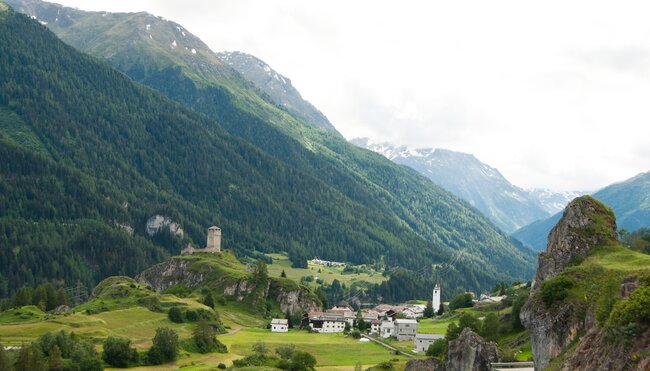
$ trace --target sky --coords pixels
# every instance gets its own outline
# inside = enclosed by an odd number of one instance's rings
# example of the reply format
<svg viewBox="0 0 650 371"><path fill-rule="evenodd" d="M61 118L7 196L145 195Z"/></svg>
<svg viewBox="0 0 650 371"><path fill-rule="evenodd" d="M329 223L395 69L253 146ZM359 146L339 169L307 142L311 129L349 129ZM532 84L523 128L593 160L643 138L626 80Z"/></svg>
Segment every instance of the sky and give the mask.
<svg viewBox="0 0 650 371"><path fill-rule="evenodd" d="M53 0L85 10L144 11L178 22L216 51L240 51L253 54L290 79L303 96L321 110L347 139L362 137L416 147L442 148L470 153L499 171L514 184L526 188L592 191L650 170L650 24L647 20L650 4L644 2L552 1L466 1L212 0L108 0Z"/></svg>

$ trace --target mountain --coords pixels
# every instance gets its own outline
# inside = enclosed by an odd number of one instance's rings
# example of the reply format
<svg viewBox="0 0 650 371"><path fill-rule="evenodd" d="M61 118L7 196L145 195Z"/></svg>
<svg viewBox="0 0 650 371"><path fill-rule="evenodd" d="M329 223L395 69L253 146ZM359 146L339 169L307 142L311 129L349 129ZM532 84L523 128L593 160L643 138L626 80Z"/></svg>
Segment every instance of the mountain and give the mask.
<svg viewBox="0 0 650 371"><path fill-rule="evenodd" d="M576 198L586 194L588 192L576 191L555 191L548 189L535 188L533 189L527 189L526 192L528 193L529 197L535 199L549 215L553 215L563 210L569 202Z"/></svg>
<svg viewBox="0 0 650 371"><path fill-rule="evenodd" d="M397 147L387 143L375 143L365 137L350 141L356 145L379 153L396 163L411 167L452 193L468 202L479 210L504 231L511 232L531 222L548 217L548 213L540 204L535 197L531 197L527 191L511 184L498 170L483 163L471 154L460 153L442 149L413 149L403 146Z"/></svg>
<svg viewBox="0 0 650 371"><path fill-rule="evenodd" d="M642 227L650 227L650 172L646 172L638 175L625 181L613 184L602 189L593 194L593 196L607 205L612 208L617 217L618 223L618 227L633 231ZM547 236L553 226L560 218L562 214L555 214L549 218L532 223L514 232L512 236L525 244L536 250L542 250L546 246Z"/></svg>
<svg viewBox="0 0 650 371"><path fill-rule="evenodd" d="M194 40L183 27L144 13L114 14L87 12L59 7L53 24L37 14L33 16L71 42L87 40L79 46L110 63L132 78L161 92L185 107L137 84L125 76L110 70L106 65L66 48L34 21L18 28L27 28L32 38L26 39L7 25L2 40L13 40L20 45L5 45L4 106L30 127L58 163L83 172L103 187L88 184L100 200L113 199L123 216L118 218L95 211L94 217L109 225L131 227L135 236L175 253L186 240L204 242L206 227L215 223L224 229L224 245L241 254L259 257L261 252L287 251L296 265L313 256L356 263L382 263L388 270L399 266L432 282L431 267L445 268L450 290L464 287L479 290L502 280L530 278L534 253L512 241L467 204L412 171L396 165L382 157L347 143L338 133L311 127L268 100L237 72L206 51L183 53L184 45L161 36L179 32ZM183 241L145 234L145 221L157 215L173 220L184 229ZM34 83L28 76L51 76L43 82ZM51 5L27 1L37 9L50 9ZM10 22L24 22L21 17L11 15ZM78 76L85 68L96 72ZM14 71L29 67L29 74ZM41 276L57 277L56 273L48 272ZM15 207L2 215L16 214ZM159 35L147 34L152 30L161 30ZM32 214L19 216L24 219L34 218Z"/></svg>
<svg viewBox="0 0 650 371"><path fill-rule="evenodd" d="M218 52L217 56L240 73L277 104L286 109L295 116L301 118L306 123L315 127L329 130L337 132L335 128L325 116L325 115L310 103L302 98L299 92L293 86L289 78L278 73L263 61L250 54L234 51L236 52Z"/></svg>

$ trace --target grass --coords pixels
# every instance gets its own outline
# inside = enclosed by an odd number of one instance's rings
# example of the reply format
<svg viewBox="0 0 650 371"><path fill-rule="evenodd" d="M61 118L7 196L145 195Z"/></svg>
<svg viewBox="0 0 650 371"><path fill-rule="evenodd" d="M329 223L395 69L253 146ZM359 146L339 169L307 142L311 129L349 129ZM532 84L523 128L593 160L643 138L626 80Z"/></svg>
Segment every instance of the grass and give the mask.
<svg viewBox="0 0 650 371"><path fill-rule="evenodd" d="M612 245L608 246L602 246L595 249L592 254L580 265L584 267L597 266L613 271L626 272L647 271L650 266L650 255L635 251L619 245Z"/></svg>
<svg viewBox="0 0 650 371"><path fill-rule="evenodd" d="M386 348L371 342L363 343L342 334L311 334L305 331L291 331L287 333L273 333L265 329L244 328L235 333L220 336L219 340L228 346L231 353L243 356L252 354L252 345L259 341L266 343L270 350L274 351L277 346L285 344L294 344L298 350L307 351L316 357L318 366L353 366L359 361L366 367L395 358L402 359L407 357L394 355Z"/></svg>
<svg viewBox="0 0 650 371"><path fill-rule="evenodd" d="M170 327L177 331L182 339L191 336L192 325L171 323L167 318L166 313L157 313L141 307L133 307L89 315L78 313L63 315L52 316L48 319L35 322L0 325L0 336L5 344L19 344L25 342L30 342L47 332L63 330L67 332L72 331L83 338L104 338L108 336L119 336L131 338L136 347L142 349L148 348L151 344L151 340L157 327Z"/></svg>
<svg viewBox="0 0 650 371"><path fill-rule="evenodd" d="M458 322L458 318L454 316L445 316L444 318L440 319L433 318L429 319L421 319L418 325L418 333L422 333L439 334L445 335L447 331L449 324Z"/></svg>
<svg viewBox="0 0 650 371"><path fill-rule="evenodd" d="M369 268L371 273L347 274L343 273L343 267L328 267L309 263L307 269L301 268L295 268L291 267L291 262L285 254L266 254L273 259L273 264L268 265L269 276L279 277L282 271L284 270L288 278L298 281L303 277L311 276L322 279L325 283L330 283L336 278L340 283L344 283L348 286L355 282L366 282L376 284L388 279L381 274Z"/></svg>
<svg viewBox="0 0 650 371"><path fill-rule="evenodd" d="M39 321L45 318L46 314L35 306L31 305L20 308L11 309L4 312L0 313L0 324L11 324L32 322Z"/></svg>

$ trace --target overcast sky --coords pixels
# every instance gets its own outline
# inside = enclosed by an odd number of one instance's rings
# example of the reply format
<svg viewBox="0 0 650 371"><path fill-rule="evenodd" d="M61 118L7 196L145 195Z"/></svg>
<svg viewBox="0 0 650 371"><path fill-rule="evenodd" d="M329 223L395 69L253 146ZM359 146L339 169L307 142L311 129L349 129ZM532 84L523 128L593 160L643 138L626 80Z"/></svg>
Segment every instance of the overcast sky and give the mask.
<svg viewBox="0 0 650 371"><path fill-rule="evenodd" d="M230 1L168 0L52 0L87 10L146 11L178 22L209 45L215 51L242 51L255 55L290 79L303 96L324 112L340 132L348 139L362 136L417 147L444 148L471 153L502 172L512 183L524 187L539 187L557 190L593 190L650 170L650 6L644 2L546 1L319 1L234 0Z"/></svg>

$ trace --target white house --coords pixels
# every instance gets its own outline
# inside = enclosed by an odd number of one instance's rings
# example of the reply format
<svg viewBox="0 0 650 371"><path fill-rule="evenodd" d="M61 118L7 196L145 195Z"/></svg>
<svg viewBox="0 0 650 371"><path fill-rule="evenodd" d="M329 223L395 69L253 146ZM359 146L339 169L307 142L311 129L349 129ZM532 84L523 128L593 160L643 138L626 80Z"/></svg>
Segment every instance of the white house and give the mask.
<svg viewBox="0 0 650 371"><path fill-rule="evenodd" d="M415 335L414 348L414 352L426 352L431 344L438 339L443 339L445 335L435 334L423 334L419 333Z"/></svg>
<svg viewBox="0 0 650 371"><path fill-rule="evenodd" d="M380 320L375 319L375 320L370 321L371 325L370 332L371 335L380 335L381 331L381 327L382 321Z"/></svg>
<svg viewBox="0 0 650 371"><path fill-rule="evenodd" d="M274 332L288 332L288 320L286 319L277 319L273 318L271 322L271 331Z"/></svg>
<svg viewBox="0 0 650 371"><path fill-rule="evenodd" d="M344 331L347 321L342 315L333 315L329 313L322 313L316 312L312 315L310 312L309 321L309 326L312 331L320 333L339 333Z"/></svg>
<svg viewBox="0 0 650 371"><path fill-rule="evenodd" d="M394 336L400 341L407 341L414 340L415 336L417 332L418 322L413 319L397 319L393 322L395 327Z"/></svg>
<svg viewBox="0 0 650 371"><path fill-rule="evenodd" d="M402 312L405 316L406 318L411 319L415 319L423 317L426 306L420 304L416 304L414 305L408 305L406 309Z"/></svg>
<svg viewBox="0 0 650 371"><path fill-rule="evenodd" d="M479 302L486 303L498 303L502 301L506 296L491 296L488 294L481 294L480 297Z"/></svg>
<svg viewBox="0 0 650 371"><path fill-rule="evenodd" d="M380 327L380 336L383 338L387 338L391 336L394 336L395 327L393 322L391 321L382 321Z"/></svg>

